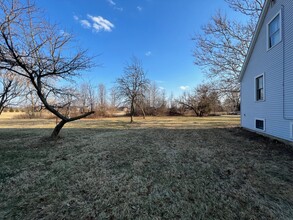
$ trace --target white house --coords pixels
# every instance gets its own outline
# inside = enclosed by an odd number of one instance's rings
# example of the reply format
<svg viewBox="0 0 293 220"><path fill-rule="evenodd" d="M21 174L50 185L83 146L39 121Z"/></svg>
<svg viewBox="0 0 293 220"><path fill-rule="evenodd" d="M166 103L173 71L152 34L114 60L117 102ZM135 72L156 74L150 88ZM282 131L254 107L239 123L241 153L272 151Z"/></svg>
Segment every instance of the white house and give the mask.
<svg viewBox="0 0 293 220"><path fill-rule="evenodd" d="M289 141L293 141L293 0L266 0L263 10L261 15L245 61L240 75L241 89L241 123L242 127L268 135Z"/></svg>

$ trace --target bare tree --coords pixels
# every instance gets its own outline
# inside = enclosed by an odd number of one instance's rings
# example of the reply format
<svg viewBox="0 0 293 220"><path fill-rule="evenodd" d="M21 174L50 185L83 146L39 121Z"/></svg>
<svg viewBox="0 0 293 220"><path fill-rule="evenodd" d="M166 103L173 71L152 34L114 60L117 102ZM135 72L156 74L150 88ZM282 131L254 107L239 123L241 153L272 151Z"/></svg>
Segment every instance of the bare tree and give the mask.
<svg viewBox="0 0 293 220"><path fill-rule="evenodd" d="M240 111L240 104L239 99L240 101L239 93L231 93L227 95L224 100L223 105L224 109L227 113L231 113L235 114Z"/></svg>
<svg viewBox="0 0 293 220"><path fill-rule="evenodd" d="M93 111L96 107L96 93L95 88L90 82L86 82L81 84L79 94L79 102L81 109L80 109L82 114L83 113L89 111Z"/></svg>
<svg viewBox="0 0 293 220"><path fill-rule="evenodd" d="M106 88L104 84L100 83L98 86L98 103L99 107L105 108L106 104L107 104L106 101L107 99L106 98L107 94L106 96L107 92L106 94Z"/></svg>
<svg viewBox="0 0 293 220"><path fill-rule="evenodd" d="M210 85L206 84L202 84L198 86L197 86L192 93L188 93L184 92L182 96L177 100L178 103L187 109L193 110L196 115L201 117L205 115L208 115L213 109L218 102L219 104L219 100L216 92L212 89Z"/></svg>
<svg viewBox="0 0 293 220"><path fill-rule="evenodd" d="M63 94L59 97L57 97L55 102L55 106L59 106L59 111L60 111L67 117L71 117L72 114L76 115L76 109L78 101L79 95L78 91L75 90L77 89L73 87L69 87L67 88L63 88L64 94Z"/></svg>
<svg viewBox="0 0 293 220"><path fill-rule="evenodd" d="M4 108L11 104L13 100L16 100L16 98L20 98L20 94L23 92L24 88L23 81L22 83L21 79L14 74L10 72L4 71L0 71L0 116L4 109Z"/></svg>
<svg viewBox="0 0 293 220"><path fill-rule="evenodd" d="M146 97L145 104L147 108L147 114L152 115L156 115L160 114L161 115L165 113L166 112L167 104L165 90L159 87L157 83L153 81L154 82L151 82L149 87L146 93Z"/></svg>
<svg viewBox="0 0 293 220"><path fill-rule="evenodd" d="M176 103L177 103L174 97L174 95L172 91L171 93L168 100L168 103L169 107L168 105L169 108L176 107Z"/></svg>
<svg viewBox="0 0 293 220"><path fill-rule="evenodd" d="M135 57L133 57L130 64L127 64L125 68L124 69L124 75L117 79L116 82L117 86L116 87L117 94L124 99L124 101L130 105L130 115L131 119L130 121L132 124L136 105L141 108L139 101L144 97L144 94L149 85L149 81L146 77L146 74L144 70L140 61Z"/></svg>
<svg viewBox="0 0 293 220"><path fill-rule="evenodd" d="M218 12L212 17L210 22L202 27L203 34L197 34L192 39L195 43L194 56L196 65L201 66L209 78L215 82L219 90L223 93L229 94L230 93L239 93L240 87L238 80L240 72L246 56L256 25L257 21L262 9L265 0L225 0L233 10L247 17L246 21L242 22L230 19L220 11Z"/></svg>
<svg viewBox="0 0 293 220"><path fill-rule="evenodd" d="M93 111L96 107L96 94L95 87L92 85L94 84L88 83L88 89L89 97L90 111Z"/></svg>
<svg viewBox="0 0 293 220"><path fill-rule="evenodd" d="M120 103L119 101L119 97L118 95L115 87L112 87L110 91L110 105L112 109L114 109L118 107Z"/></svg>
<svg viewBox="0 0 293 220"><path fill-rule="evenodd" d="M88 85L86 83L82 83L84 84L81 84L79 94L80 108L80 112L83 113L88 111L89 106L89 102Z"/></svg>
<svg viewBox="0 0 293 220"><path fill-rule="evenodd" d="M32 85L45 108L56 116L61 119L52 132L51 137L57 137L61 129L66 123L80 119L94 113L93 111L71 118L61 113L55 105L49 101L51 96L61 95L65 93L62 89L57 87L55 82L59 80L72 80L82 71L91 67L91 59L86 55L86 51L77 50L72 43L72 36L64 31L60 31L56 26L53 26L43 20L35 6L28 1L27 4L22 4L22 1L16 0L0 0L0 12L1 16L0 27L0 68L12 72L29 80L30 84Z"/></svg>
<svg viewBox="0 0 293 220"><path fill-rule="evenodd" d="M257 20L260 15L264 4L264 0L225 0L229 5L230 7L236 11L248 16L253 19L253 21L256 25Z"/></svg>
<svg viewBox="0 0 293 220"><path fill-rule="evenodd" d="M25 92L26 112L28 114L29 118L34 118L35 116L35 112L37 111L41 111L40 105L39 101L40 101L35 90L29 85L28 84Z"/></svg>

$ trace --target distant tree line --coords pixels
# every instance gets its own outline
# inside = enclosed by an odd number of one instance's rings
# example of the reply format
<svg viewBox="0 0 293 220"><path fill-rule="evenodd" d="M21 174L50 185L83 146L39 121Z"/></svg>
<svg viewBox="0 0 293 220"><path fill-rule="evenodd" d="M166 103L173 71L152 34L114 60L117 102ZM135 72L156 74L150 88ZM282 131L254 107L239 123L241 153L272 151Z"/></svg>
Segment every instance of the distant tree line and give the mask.
<svg viewBox="0 0 293 220"><path fill-rule="evenodd" d="M197 116L203 116L222 111L233 112L239 110L240 102L238 77L248 49L256 24L259 15L263 6L264 0L225 0L233 10L247 17L245 22L240 22L228 19L223 13L219 12L214 16L208 24L202 27L203 34L198 34L193 37L196 46L194 51L195 63L203 68L211 81L200 85L176 98L171 94L168 99L164 90L159 87L156 83L149 80L141 62L134 56L125 67L122 75L116 81L115 85L108 91L103 83L96 85L91 82L85 82L77 86L76 79L81 72L89 69L94 66L93 57L89 56L86 50L80 50L75 47L72 35L47 22L34 4L29 1L25 3L20 0L0 0L0 115L7 107L23 106L30 118L36 117L37 113L46 110L60 120L53 131L51 136L55 138L66 123L90 116L102 116L113 115L119 108L123 108L130 117L132 123L134 115L154 115L184 115L187 111L191 111ZM65 87L62 82L68 82Z"/></svg>
<svg viewBox="0 0 293 220"><path fill-rule="evenodd" d="M157 83L147 78L147 74L143 68L142 63L138 58L133 57L125 67L122 75L116 81L115 85L108 90L105 84L101 83L94 84L93 82L86 81L78 85L74 82L70 87L62 88L62 94L56 94L56 96L50 96L49 100L52 106L58 110L58 112L68 118L73 118L88 112L95 112L89 116L93 118L100 117L108 117L115 116L124 111L124 115L129 115L133 123L133 116L164 116L193 115L200 117L218 113L224 111L232 113L236 106L227 99L221 101L220 93L216 90L212 84L201 84L189 92L185 92L177 98L172 94L167 97L165 90L159 87ZM42 102L37 93L27 80L21 81L12 81L17 84L18 91L15 95L18 101L15 105L11 105L5 106L8 111L13 111L13 106L15 110L25 112L28 118L34 118L41 117L44 110L48 111ZM57 117L53 113L52 116Z"/></svg>

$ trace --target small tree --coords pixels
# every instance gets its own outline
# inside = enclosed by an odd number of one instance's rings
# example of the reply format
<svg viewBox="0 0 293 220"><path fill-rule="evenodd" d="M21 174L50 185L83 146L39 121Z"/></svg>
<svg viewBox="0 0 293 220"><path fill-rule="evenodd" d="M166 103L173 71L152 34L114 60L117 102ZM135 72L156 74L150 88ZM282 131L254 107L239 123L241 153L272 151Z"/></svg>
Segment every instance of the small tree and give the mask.
<svg viewBox="0 0 293 220"><path fill-rule="evenodd" d="M119 95L117 94L118 92L116 91L116 87L115 86L111 88L110 91L110 106L112 110L118 108L119 104L120 106L120 102Z"/></svg>
<svg viewBox="0 0 293 220"><path fill-rule="evenodd" d="M19 98L21 93L23 92L24 88L23 81L22 83L21 79L14 74L13 73L12 73L4 70L0 71L0 116L3 111L5 107L12 104L12 101L16 99L17 97Z"/></svg>
<svg viewBox="0 0 293 220"><path fill-rule="evenodd" d="M50 97L54 96L57 97L67 92L56 86L56 81L61 80L73 80L73 77L79 75L79 72L86 70L91 67L91 59L86 56L86 51L79 50L72 46L72 36L69 34L56 28L40 18L38 11L35 6L29 3L25 4L18 0L0 0L0 13L1 17L0 24L0 68L11 72L28 80L34 89L46 109L62 120L56 126L51 135L53 138L57 137L61 129L66 123L80 119L94 113L93 111L74 117L70 118L58 111L58 106L54 106L54 103L50 102Z"/></svg>
<svg viewBox="0 0 293 220"><path fill-rule="evenodd" d="M154 81L150 83L149 87L146 92L146 97L144 101L146 108L146 114L151 115L162 115L166 113L167 111L167 104L165 91L164 89L159 87L156 82L155 83Z"/></svg>
<svg viewBox="0 0 293 220"><path fill-rule="evenodd" d="M116 89L117 93L120 97L124 99L125 103L129 104L130 106L130 120L131 124L133 121L133 117L135 113L135 107L137 106L141 108L143 110L142 106L140 104L139 106L140 102L144 97L144 93L148 87L149 85L149 81L146 77L146 74L144 70L140 61L135 57L133 57L130 64L127 64L125 68L124 69L124 75L116 80L116 85L117 83Z"/></svg>
<svg viewBox="0 0 293 220"><path fill-rule="evenodd" d="M196 115L200 117L207 115L213 110L213 107L215 107L216 103L219 103L218 97L215 91L207 84L202 84L195 88L193 93L185 93L177 100L178 104L179 104L185 108L193 110Z"/></svg>

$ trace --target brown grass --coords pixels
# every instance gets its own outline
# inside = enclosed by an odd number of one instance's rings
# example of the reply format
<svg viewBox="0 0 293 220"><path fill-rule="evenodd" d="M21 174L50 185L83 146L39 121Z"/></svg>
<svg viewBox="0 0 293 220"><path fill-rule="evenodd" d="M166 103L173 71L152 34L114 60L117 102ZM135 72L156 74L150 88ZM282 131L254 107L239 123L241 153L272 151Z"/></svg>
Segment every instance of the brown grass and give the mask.
<svg viewBox="0 0 293 220"><path fill-rule="evenodd" d="M128 118L92 120L83 120L78 123L70 123L62 132L62 137L55 142L47 139L54 126L54 120L29 120L17 121L0 118L0 219L180 219L293 219L293 153L285 145L243 130L239 128L239 117L225 117L198 118L186 117L137 119L133 125L128 124Z"/></svg>

